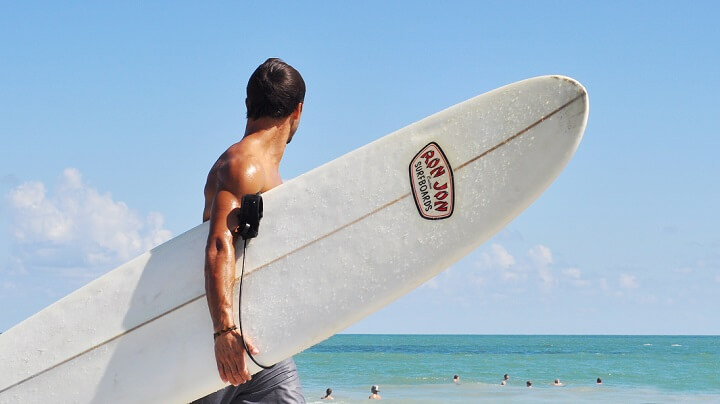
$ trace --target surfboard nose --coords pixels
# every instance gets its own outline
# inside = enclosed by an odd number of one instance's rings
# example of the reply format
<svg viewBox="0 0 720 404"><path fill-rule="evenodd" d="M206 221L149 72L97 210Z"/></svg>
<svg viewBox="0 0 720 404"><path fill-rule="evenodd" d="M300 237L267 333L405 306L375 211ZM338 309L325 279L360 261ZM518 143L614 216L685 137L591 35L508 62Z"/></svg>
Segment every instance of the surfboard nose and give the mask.
<svg viewBox="0 0 720 404"><path fill-rule="evenodd" d="M561 75L549 75L548 77L558 80L565 83L567 85L569 85L577 88L578 92L587 94L587 91L583 85L577 80L573 78L567 76Z"/></svg>
<svg viewBox="0 0 720 404"><path fill-rule="evenodd" d="M567 94L568 102L562 109L568 106L567 111L576 115L568 119L568 124L573 124L580 130L567 131L566 134L576 137L576 148L580 142L584 135L589 115L589 97L585 86L575 79L564 75L550 75L543 77L552 79L557 81L559 86L558 91Z"/></svg>

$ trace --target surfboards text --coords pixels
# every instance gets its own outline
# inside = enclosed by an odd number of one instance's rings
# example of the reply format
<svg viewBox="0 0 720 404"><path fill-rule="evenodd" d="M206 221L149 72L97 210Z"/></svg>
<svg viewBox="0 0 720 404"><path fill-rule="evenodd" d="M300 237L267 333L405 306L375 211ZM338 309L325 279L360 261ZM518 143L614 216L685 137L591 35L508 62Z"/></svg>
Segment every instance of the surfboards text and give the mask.
<svg viewBox="0 0 720 404"><path fill-rule="evenodd" d="M418 211L423 218L434 220L447 218L452 214L454 206L454 187L452 170L444 153L437 143L431 142L422 149L412 160L410 166L410 183Z"/></svg>

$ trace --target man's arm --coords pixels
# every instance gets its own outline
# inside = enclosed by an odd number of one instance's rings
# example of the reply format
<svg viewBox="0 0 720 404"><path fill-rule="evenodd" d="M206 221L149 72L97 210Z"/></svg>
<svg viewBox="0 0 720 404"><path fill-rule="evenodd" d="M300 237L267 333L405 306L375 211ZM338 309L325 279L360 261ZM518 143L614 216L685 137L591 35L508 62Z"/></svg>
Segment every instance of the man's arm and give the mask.
<svg viewBox="0 0 720 404"><path fill-rule="evenodd" d="M218 190L212 201L208 238L206 246L205 275L205 285L208 304L215 332L228 329L235 325L232 294L235 281L235 252L234 245L238 224L238 214L242 195L259 192L262 188L262 182L256 166L249 161L236 164L229 163L218 171ZM219 335L215 341L215 354L219 373L222 380L237 385L244 383L251 378L246 366L244 350L240 332L235 330ZM246 339L249 348L253 354L257 353L251 343Z"/></svg>

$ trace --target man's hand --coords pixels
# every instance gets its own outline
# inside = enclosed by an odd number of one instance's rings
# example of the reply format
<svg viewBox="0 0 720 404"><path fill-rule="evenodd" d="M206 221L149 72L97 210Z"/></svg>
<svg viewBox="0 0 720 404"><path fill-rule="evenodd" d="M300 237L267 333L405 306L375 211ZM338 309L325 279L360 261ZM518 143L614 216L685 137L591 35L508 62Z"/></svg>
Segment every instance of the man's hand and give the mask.
<svg viewBox="0 0 720 404"><path fill-rule="evenodd" d="M251 375L248 370L246 362L245 350L242 343L243 336L236 330L225 333L217 337L215 341L215 355L219 373L223 382L229 382L234 385L237 386L251 380ZM249 339L245 338L245 342L249 350L252 355L256 355L260 352L254 346Z"/></svg>

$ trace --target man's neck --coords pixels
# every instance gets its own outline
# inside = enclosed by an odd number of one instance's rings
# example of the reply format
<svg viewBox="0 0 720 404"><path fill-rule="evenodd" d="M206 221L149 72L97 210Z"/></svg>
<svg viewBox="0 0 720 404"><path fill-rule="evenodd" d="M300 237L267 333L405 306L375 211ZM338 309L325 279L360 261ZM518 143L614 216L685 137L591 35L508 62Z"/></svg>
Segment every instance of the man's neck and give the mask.
<svg viewBox="0 0 720 404"><path fill-rule="evenodd" d="M276 119L274 118L261 118L257 119L248 119L245 132L243 139L252 138L264 152L267 157L273 160L274 163L279 166L282 157L290 134L291 126L287 118Z"/></svg>

